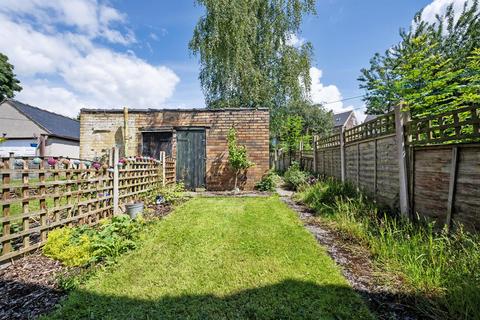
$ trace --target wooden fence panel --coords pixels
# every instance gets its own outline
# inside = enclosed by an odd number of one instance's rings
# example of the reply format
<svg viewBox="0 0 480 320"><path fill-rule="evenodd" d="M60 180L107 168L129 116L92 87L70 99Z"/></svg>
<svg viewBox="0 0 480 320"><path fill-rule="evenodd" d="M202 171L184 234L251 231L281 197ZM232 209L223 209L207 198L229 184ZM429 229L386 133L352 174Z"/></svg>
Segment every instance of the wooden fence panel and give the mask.
<svg viewBox="0 0 480 320"><path fill-rule="evenodd" d="M357 146L358 145L354 144L345 147L345 154L346 176L346 181L355 184L357 183L358 162L357 157Z"/></svg>
<svg viewBox="0 0 480 320"><path fill-rule="evenodd" d="M399 209L399 171L397 153L397 146L395 136L388 136L377 140L377 169L376 173L377 185L377 191L376 198L379 203L389 206L392 208Z"/></svg>
<svg viewBox="0 0 480 320"><path fill-rule="evenodd" d="M375 194L374 183L375 185L375 162L376 158L375 149L375 140L372 140L359 144L359 183L358 188L368 195L374 196Z"/></svg>
<svg viewBox="0 0 480 320"><path fill-rule="evenodd" d="M1 214L0 219L0 264L13 258L36 249L45 244L49 231L56 227L83 224L94 225L101 219L112 216L114 211L114 176L118 171L118 204L122 205L139 198L162 185L165 179L169 183L175 182L175 162L172 158L167 160L168 167L165 176L162 162L151 158L140 157L109 161L115 168L95 162L57 158L44 159L40 158L11 158L1 158L0 165L1 187L2 197L0 201Z"/></svg>
<svg viewBox="0 0 480 320"><path fill-rule="evenodd" d="M417 214L436 220L440 224L450 225L452 220L462 223L469 229L480 231L480 108L476 106L470 106L427 117L410 120L407 114L396 107L396 112L392 112L343 132L343 139L340 133L316 140L315 149L316 166L313 171L319 175L341 179L342 164L345 171L345 181L351 182L364 192L376 199L379 204L386 205L394 209L400 209L406 213ZM408 190L400 199L400 186L406 187L408 183ZM308 154L302 160L306 168L310 159ZM344 151L344 162L340 161L342 146ZM284 169L289 168L286 162Z"/></svg>
<svg viewBox="0 0 480 320"><path fill-rule="evenodd" d="M456 183L456 190L454 200L454 205L453 220L462 223L468 227L466 228L480 230L480 145L469 147L465 146L460 148L459 156L458 171Z"/></svg>
<svg viewBox="0 0 480 320"><path fill-rule="evenodd" d="M415 158L413 191L414 195L413 202L413 210L425 216L437 221L440 225L447 222L447 214L449 195L449 189L450 177L452 173L452 148L455 146L439 146L435 147L426 147L414 149L415 154ZM464 146L460 148L458 160L458 172L454 181L455 185L455 192L452 199L453 203L452 219L465 225L470 229L480 229L480 146Z"/></svg>
<svg viewBox="0 0 480 320"><path fill-rule="evenodd" d="M165 171L165 176L166 184L173 183L175 183L176 179L176 163L174 158L170 157L167 156L166 159L165 166L166 164Z"/></svg>
<svg viewBox="0 0 480 320"><path fill-rule="evenodd" d="M315 172L321 175L334 177L339 179L341 178L340 155L340 147L327 147L329 148L321 149L317 150L317 167Z"/></svg>
<svg viewBox="0 0 480 320"><path fill-rule="evenodd" d="M415 151L414 179L413 184L414 191L413 206L413 212L421 212L424 216L444 222L446 217L450 170L451 164L451 148L447 148L437 149L424 149Z"/></svg>
<svg viewBox="0 0 480 320"><path fill-rule="evenodd" d="M96 167L91 166L85 167L85 164L67 159L52 158L46 159L37 158L34 162L40 162L37 169L30 169L28 162L35 160L25 159L10 159L4 158L0 171L2 178L2 199L0 203L2 214L0 221L2 225L2 233L0 237L1 249L0 263L38 248L46 241L48 231L55 227L80 223L95 224L101 219L112 214L111 195L113 181L111 172L100 166ZM13 180L9 178L14 175L21 176L21 180Z"/></svg>

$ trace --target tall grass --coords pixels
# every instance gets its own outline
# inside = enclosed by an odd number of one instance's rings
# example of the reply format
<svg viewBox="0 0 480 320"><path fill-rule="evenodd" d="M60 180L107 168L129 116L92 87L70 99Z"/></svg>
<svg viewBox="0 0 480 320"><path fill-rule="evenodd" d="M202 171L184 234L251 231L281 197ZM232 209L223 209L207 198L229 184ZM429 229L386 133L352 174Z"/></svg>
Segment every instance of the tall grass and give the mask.
<svg viewBox="0 0 480 320"><path fill-rule="evenodd" d="M381 210L355 190L353 186L328 179L306 188L296 196L313 209L321 218L331 222L340 232L369 247L375 260L386 270L401 275L405 283L404 292L415 298L415 308L426 316L444 319L478 319L480 315L480 236L467 233L460 225L448 234L445 230L435 230L433 223L411 221Z"/></svg>

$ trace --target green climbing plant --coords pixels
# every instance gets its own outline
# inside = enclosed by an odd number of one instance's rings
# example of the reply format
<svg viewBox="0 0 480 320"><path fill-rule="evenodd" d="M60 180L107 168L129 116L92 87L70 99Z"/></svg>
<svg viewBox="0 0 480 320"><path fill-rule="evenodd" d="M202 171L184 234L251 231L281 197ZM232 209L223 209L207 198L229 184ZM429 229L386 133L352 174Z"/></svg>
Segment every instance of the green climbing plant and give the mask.
<svg viewBox="0 0 480 320"><path fill-rule="evenodd" d="M255 164L248 159L247 151L245 146L238 144L237 138L237 134L235 128L231 127L229 131L227 139L228 141L228 150L229 156L228 158L229 164L235 172L235 184L234 186L235 190L238 190L237 186L238 182L238 176L241 171L251 167Z"/></svg>

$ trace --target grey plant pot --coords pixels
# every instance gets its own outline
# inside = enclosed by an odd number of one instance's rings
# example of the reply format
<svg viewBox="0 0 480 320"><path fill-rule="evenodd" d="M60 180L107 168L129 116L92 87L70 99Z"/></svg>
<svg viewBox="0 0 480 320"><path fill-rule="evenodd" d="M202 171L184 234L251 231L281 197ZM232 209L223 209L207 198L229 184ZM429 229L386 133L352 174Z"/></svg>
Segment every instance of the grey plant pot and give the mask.
<svg viewBox="0 0 480 320"><path fill-rule="evenodd" d="M144 207L144 203L143 202L140 202L132 204L128 204L124 207L126 208L126 212L130 217L132 219L136 219L137 216L143 212Z"/></svg>

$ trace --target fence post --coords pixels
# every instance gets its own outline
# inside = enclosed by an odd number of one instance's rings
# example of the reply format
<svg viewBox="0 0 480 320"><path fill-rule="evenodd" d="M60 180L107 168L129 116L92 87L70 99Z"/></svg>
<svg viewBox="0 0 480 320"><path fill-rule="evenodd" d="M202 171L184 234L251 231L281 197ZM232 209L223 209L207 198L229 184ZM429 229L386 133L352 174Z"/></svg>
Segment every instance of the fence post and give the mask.
<svg viewBox="0 0 480 320"><path fill-rule="evenodd" d="M165 187L166 183L166 155L165 151L161 151L160 154L162 165L162 186Z"/></svg>
<svg viewBox="0 0 480 320"><path fill-rule="evenodd" d="M342 125L340 135L340 145L341 171L341 181L344 183L346 179L346 170L345 151L345 137L344 132L345 134L345 129Z"/></svg>
<svg viewBox="0 0 480 320"><path fill-rule="evenodd" d="M449 187L448 199L447 208L446 224L447 228L450 228L452 223L452 218L454 206L456 187L457 177L459 152L458 151L458 146L452 146L452 154L450 174Z"/></svg>
<svg viewBox="0 0 480 320"><path fill-rule="evenodd" d="M399 174L399 190L400 210L401 214L408 217L409 215L409 204L408 183L407 160L407 150L405 138L405 125L408 120L408 114L401 111L402 105L395 106L395 120L396 140L398 156Z"/></svg>
<svg viewBox="0 0 480 320"><path fill-rule="evenodd" d="M303 165L303 153L304 145L303 140L301 140L299 145L299 149L298 156L299 154L298 162L300 166L301 169L304 170Z"/></svg>
<svg viewBox="0 0 480 320"><path fill-rule="evenodd" d="M317 147L318 137L319 136L315 135L313 137L313 171L314 173L318 173L317 170Z"/></svg>
<svg viewBox="0 0 480 320"><path fill-rule="evenodd" d="M273 154L274 154L272 169L273 171L277 170L278 166L278 149L275 147Z"/></svg>
<svg viewBox="0 0 480 320"><path fill-rule="evenodd" d="M116 215L120 213L119 206L119 165L118 167L119 161L119 151L118 147L114 147L112 151L113 151L113 166L114 170L113 183L113 214Z"/></svg>

